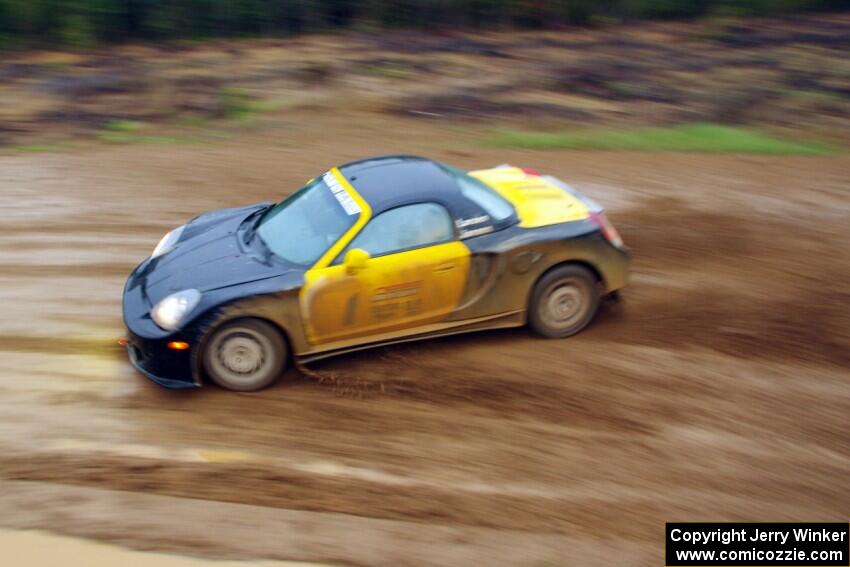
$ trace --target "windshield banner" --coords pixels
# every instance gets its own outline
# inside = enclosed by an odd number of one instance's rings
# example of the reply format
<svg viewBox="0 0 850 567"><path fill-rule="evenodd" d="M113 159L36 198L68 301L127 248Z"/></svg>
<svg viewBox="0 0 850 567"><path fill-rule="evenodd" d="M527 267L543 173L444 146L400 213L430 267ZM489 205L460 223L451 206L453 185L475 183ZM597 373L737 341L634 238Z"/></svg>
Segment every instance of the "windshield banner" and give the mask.
<svg viewBox="0 0 850 567"><path fill-rule="evenodd" d="M355 215L360 213L360 207L339 182L336 177L331 172L327 172L323 176L324 181L330 189L337 200L348 215Z"/></svg>

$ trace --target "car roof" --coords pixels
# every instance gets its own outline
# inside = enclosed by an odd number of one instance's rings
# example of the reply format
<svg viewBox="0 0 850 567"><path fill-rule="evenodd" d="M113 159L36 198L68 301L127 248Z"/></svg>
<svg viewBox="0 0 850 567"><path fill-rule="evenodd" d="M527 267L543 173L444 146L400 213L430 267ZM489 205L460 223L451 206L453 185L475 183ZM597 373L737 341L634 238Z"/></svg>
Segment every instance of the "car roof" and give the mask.
<svg viewBox="0 0 850 567"><path fill-rule="evenodd" d="M374 214L402 205L419 202L435 202L443 204L451 211L460 207L465 200L455 179L443 166L431 160L417 156L399 155L390 155L364 159L344 164L338 168L342 174L370 205Z"/></svg>

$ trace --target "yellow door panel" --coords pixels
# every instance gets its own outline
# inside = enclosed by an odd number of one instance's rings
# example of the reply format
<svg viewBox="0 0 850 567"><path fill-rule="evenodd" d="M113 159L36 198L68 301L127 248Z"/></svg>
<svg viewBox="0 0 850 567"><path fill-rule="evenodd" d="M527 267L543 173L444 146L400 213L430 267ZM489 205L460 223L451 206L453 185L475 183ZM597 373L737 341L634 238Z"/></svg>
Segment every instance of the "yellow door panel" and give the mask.
<svg viewBox="0 0 850 567"><path fill-rule="evenodd" d="M571 221L587 219L589 215L588 209L580 200L559 187L548 182L542 177L525 173L522 169L513 167L503 167L484 170L472 171L470 174L490 186L515 207L520 220L520 226L530 228Z"/></svg>
<svg viewBox="0 0 850 567"><path fill-rule="evenodd" d="M316 345L357 337L367 340L369 336L394 331L407 331L417 326L437 322L449 315L458 305L466 284L469 270L470 254L468 248L460 242L451 242L413 250L400 252L369 259L364 269L354 275L348 274L344 265L317 267L307 271L305 284L301 294L301 306L310 343Z"/></svg>

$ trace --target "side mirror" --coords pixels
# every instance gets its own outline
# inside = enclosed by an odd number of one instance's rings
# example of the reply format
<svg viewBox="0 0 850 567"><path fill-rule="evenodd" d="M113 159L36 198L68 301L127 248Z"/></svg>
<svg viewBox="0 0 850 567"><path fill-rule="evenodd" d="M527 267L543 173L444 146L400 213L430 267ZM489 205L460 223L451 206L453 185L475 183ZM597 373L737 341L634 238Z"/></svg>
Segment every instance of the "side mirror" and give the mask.
<svg viewBox="0 0 850 567"><path fill-rule="evenodd" d="M355 275L367 267L367 262L370 257L369 253L362 249L354 248L347 252L344 257L344 264L346 268L346 273L350 275Z"/></svg>

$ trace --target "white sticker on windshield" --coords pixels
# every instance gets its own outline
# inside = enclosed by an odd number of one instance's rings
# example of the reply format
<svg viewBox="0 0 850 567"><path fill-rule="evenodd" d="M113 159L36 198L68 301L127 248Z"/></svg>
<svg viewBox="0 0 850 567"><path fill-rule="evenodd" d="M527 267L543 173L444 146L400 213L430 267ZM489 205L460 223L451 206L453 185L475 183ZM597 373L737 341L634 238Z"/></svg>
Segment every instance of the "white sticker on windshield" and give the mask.
<svg viewBox="0 0 850 567"><path fill-rule="evenodd" d="M360 207L342 186L337 179L332 173L328 172L323 175L323 180L330 189L332 193L348 215L355 215L360 213Z"/></svg>

